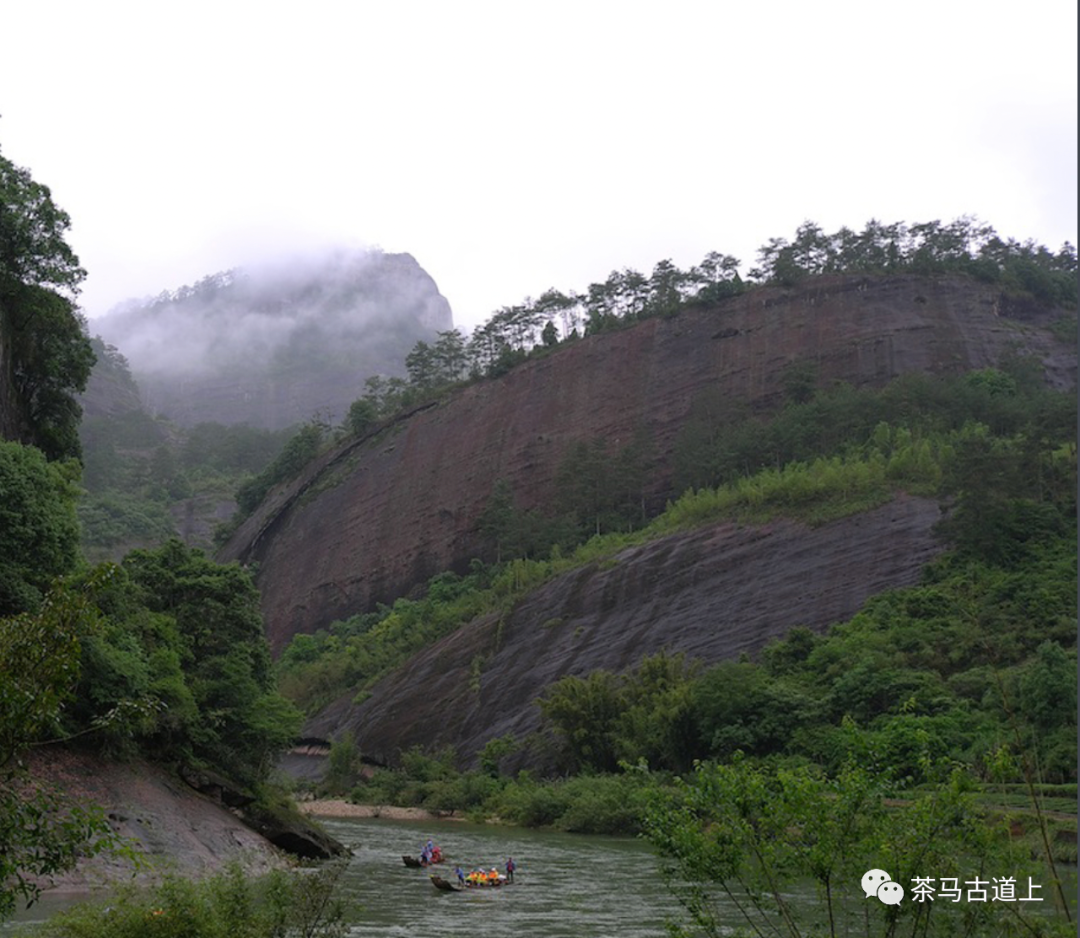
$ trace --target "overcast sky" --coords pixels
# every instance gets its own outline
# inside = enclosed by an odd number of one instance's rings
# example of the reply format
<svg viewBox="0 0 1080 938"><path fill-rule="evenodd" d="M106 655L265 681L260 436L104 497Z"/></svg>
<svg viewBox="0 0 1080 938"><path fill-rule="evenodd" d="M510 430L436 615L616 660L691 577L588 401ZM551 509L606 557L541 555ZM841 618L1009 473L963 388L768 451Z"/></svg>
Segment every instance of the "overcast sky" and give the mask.
<svg viewBox="0 0 1080 938"><path fill-rule="evenodd" d="M333 243L410 253L433 276L464 331L547 287L578 291L626 266L648 273L663 258L686 270L714 249L754 265L757 246L811 218L829 231L874 219L915 222L974 214L1004 235L1059 246L1077 233L1077 5L1075 0L909 0L903 4L828 0L605 2L342 0L172 2L1 0L0 152L47 185L73 220L70 241L88 272L81 303L92 318L125 298L158 293L252 260Z"/></svg>

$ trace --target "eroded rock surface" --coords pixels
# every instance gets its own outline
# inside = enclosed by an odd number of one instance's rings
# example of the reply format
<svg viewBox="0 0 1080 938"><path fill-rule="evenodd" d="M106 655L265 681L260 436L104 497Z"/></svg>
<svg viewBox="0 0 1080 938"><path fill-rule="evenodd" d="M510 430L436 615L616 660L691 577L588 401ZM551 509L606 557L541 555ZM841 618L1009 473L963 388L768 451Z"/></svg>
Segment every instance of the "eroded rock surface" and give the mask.
<svg viewBox="0 0 1080 938"><path fill-rule="evenodd" d="M468 386L438 404L422 408L366 441L348 443L319 460L300 480L274 492L220 552L219 559L259 563L257 577L271 646L278 653L291 637L394 599L439 571L464 568L480 549L477 522L498 479L510 482L518 509L542 508L555 498L557 470L571 443L604 439L613 447L625 446L639 431L650 441L645 498L656 509L672 494L672 455L678 433L702 394L719 394L763 409L781 400L784 372L793 362L813 362L822 386L841 379L857 386L878 385L906 372L952 373L996 365L1003 354L1016 347L1042 360L1047 382L1061 389L1076 386L1076 349L1054 338L1048 327L1062 312L1005 299L999 292L964 277L823 277L797 289L762 288L713 308L685 311L670 319L651 319L623 331L589 337L528 362L500 378ZM771 569L780 563L763 553L762 563ZM799 600L811 611L812 598Z"/></svg>
<svg viewBox="0 0 1080 938"><path fill-rule="evenodd" d="M394 764L400 752L416 744L429 749L450 745L469 763L488 740L511 732L520 740L541 726L536 700L546 686L567 674L582 676L599 667L621 673L648 655L665 649L710 663L757 652L769 641L800 625L819 631L851 617L871 595L918 582L920 569L940 548L931 531L941 512L932 500L903 496L873 511L816 528L785 521L759 526L716 524L621 552L613 565L594 565L560 576L532 593L508 615L484 617L422 652L377 684L364 702L356 706L349 694L307 724L306 734L327 739L353 734L364 757Z"/></svg>
<svg viewBox="0 0 1080 938"><path fill-rule="evenodd" d="M61 789L66 796L82 804L93 804L104 808L112 827L143 859L138 868L124 857L101 855L80 861L76 870L54 878L57 886L74 889L86 889L134 877L141 881L154 881L169 873L195 877L219 871L228 863L236 861L255 874L286 865L286 858L269 841L244 824L217 799L204 796L166 769L141 762L116 763L88 754L53 748L37 753L31 766L34 776Z"/></svg>

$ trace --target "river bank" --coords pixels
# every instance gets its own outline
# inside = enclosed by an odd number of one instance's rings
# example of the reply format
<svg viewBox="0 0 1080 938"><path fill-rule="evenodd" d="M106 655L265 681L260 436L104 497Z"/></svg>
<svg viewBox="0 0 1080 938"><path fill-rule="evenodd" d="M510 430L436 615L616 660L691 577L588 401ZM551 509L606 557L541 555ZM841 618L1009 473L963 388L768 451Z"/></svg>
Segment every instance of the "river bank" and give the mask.
<svg viewBox="0 0 1080 938"><path fill-rule="evenodd" d="M383 818L393 820L430 820L451 821L465 819L443 812L434 812L420 807L399 807L387 805L378 805L356 804L340 799L314 799L308 801L298 802L297 806L303 814L319 817L334 818Z"/></svg>

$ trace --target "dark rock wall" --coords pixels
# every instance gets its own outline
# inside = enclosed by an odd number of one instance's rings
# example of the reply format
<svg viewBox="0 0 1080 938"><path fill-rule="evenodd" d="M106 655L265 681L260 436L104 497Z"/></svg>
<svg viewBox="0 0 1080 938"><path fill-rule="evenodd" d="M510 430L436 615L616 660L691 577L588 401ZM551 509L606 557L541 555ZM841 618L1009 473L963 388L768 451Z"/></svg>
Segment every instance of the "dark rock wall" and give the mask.
<svg viewBox="0 0 1080 938"><path fill-rule="evenodd" d="M658 508L671 493L672 454L676 438L698 396L718 393L760 408L780 402L784 369L793 362L813 361L822 384L841 379L856 385L879 384L905 372L953 373L996 364L1003 352L1018 346L1043 360L1047 382L1056 387L1076 386L1076 350L1054 339L1045 327L1058 314L1026 305L1012 319L1000 293L964 278L902 276L885 278L824 277L798 289L761 289L710 309L686 311L673 318L648 320L628 330L587 338L520 366L501 378L472 385L436 405L423 408L366 442L349 444L320 460L302 479L273 494L221 551L220 560L258 561L258 579L271 645L277 652L294 636L395 598L438 571L466 565L478 550L476 523L497 479L509 480L519 509L542 507L553 500L558 465L571 442L601 437L619 447L643 429L652 445L647 496Z"/></svg>
<svg viewBox="0 0 1080 938"><path fill-rule="evenodd" d="M755 653L769 641L800 625L819 631L853 616L872 594L917 583L921 567L940 549L931 532L941 513L934 501L903 496L873 511L816 528L783 521L758 527L719 523L622 552L613 566L591 566L559 577L529 595L508 616L481 618L421 653L377 684L364 702L356 706L348 695L308 723L306 735L332 739L349 732L367 758L392 764L400 752L416 744L426 748L452 746L468 764L488 740L511 732L520 740L540 727L537 699L546 686L566 675L583 676L600 667L618 673L635 666L644 656L666 649L709 663ZM471 672L478 657L483 662L478 689Z"/></svg>

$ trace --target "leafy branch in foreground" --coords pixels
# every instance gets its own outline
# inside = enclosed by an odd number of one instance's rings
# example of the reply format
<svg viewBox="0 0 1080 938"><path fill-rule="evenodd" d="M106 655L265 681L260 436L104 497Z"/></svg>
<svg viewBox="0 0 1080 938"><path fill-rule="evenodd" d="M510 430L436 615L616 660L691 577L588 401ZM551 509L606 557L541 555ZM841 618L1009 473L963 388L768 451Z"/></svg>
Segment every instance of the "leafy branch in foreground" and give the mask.
<svg viewBox="0 0 1080 938"><path fill-rule="evenodd" d="M78 679L81 642L96 627L96 611L92 601L94 593L116 574L113 565L103 565L78 589L59 583L48 593L39 611L0 619L0 921L12 913L19 898L31 905L42 892L41 879L74 867L77 858L119 845L101 810L91 806L73 804L30 778L19 758L31 746L56 736L62 707L70 697Z"/></svg>
<svg viewBox="0 0 1080 938"><path fill-rule="evenodd" d="M865 935L869 936L970 934L1061 935L1073 933L1066 908L1053 917L1052 896L1042 896L1038 873L1010 840L1005 824L991 822L978 809L965 773L938 767L939 781L931 790L903 803L885 802L886 779L853 760L831 778L811 768L767 769L739 756L724 764L699 764L690 778L671 789L656 789L646 820L646 834L660 853L662 874L699 935L732 935L731 925L739 921L753 935ZM996 901L918 901L916 884L925 879L936 889L953 876L963 885L979 879L987 896L1025 895L1033 882L1039 903ZM907 895L900 903L879 901L860 888L868 870L883 870ZM798 895L800 882L815 887L817 903ZM675 934L691 934L676 927Z"/></svg>

